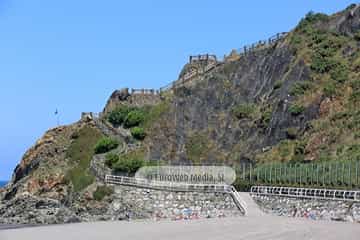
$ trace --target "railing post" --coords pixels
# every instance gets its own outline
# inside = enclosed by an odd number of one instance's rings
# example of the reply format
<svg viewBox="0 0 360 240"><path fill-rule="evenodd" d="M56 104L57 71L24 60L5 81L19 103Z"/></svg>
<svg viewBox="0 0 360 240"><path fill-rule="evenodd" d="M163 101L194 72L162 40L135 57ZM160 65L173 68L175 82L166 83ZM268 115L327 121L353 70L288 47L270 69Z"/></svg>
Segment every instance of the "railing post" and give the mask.
<svg viewBox="0 0 360 240"><path fill-rule="evenodd" d="M345 164L343 161L342 166L342 185L345 184Z"/></svg>
<svg viewBox="0 0 360 240"><path fill-rule="evenodd" d="M249 183L252 184L253 183L252 178L252 166L250 163L249 168L249 176L250 180L249 178Z"/></svg>
<svg viewBox="0 0 360 240"><path fill-rule="evenodd" d="M360 161L356 162L355 163L356 174L355 172L356 175L356 186L359 187L359 169Z"/></svg>
<svg viewBox="0 0 360 240"><path fill-rule="evenodd" d="M322 166L323 182L322 186L323 184L323 187L326 186L326 163L323 163Z"/></svg>
<svg viewBox="0 0 360 240"><path fill-rule="evenodd" d="M352 187L351 170L351 162L349 162L348 165L348 171L349 179L348 177L349 181L349 187Z"/></svg>

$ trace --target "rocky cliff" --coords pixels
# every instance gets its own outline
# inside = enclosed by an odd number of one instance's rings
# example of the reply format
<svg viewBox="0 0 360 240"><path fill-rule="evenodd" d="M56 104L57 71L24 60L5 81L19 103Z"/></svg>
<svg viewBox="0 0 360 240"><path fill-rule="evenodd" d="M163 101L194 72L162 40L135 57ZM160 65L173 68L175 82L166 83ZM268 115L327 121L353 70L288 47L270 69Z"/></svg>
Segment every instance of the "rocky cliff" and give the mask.
<svg viewBox="0 0 360 240"><path fill-rule="evenodd" d="M191 84L178 85L174 88L160 93L143 94L133 94L125 90L118 90L112 94L99 118L86 114L78 123L49 130L32 148L28 150L15 170L11 181L0 193L0 223L26 223L35 218L40 223L82 221L92 220L91 215L98 216L108 213L110 204L115 198L113 190L103 185L101 176L109 172L134 168L134 162L182 164L207 164L211 163L233 165L244 162L256 165L271 161L294 162L305 162L321 160L351 160L360 158L360 9L358 5L352 5L343 11L330 16L311 13L302 19L297 27L276 43L241 54L233 60L221 62L209 71L193 79ZM116 139L118 145L110 150L111 155L94 151L95 144L105 136ZM190 68L187 64L181 74Z"/></svg>

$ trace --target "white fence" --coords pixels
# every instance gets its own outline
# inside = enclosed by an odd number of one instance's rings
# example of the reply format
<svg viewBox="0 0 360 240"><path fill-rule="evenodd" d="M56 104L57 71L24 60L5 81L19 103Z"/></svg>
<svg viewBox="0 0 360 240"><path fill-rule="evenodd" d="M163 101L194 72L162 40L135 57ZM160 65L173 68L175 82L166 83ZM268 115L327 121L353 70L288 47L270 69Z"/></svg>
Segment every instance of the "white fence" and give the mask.
<svg viewBox="0 0 360 240"><path fill-rule="evenodd" d="M261 186L252 186L251 189L251 194L260 195L269 195L289 197L306 198L320 199L329 200L352 201L356 202L360 202L360 191L337 190L329 189L321 189L303 188L283 187Z"/></svg>

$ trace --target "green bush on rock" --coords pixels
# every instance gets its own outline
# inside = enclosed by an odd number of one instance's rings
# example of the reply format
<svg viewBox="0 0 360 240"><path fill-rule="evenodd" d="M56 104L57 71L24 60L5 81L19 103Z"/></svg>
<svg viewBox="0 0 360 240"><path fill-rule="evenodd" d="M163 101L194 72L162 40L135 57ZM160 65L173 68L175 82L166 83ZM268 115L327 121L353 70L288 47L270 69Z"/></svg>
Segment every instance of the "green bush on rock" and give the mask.
<svg viewBox="0 0 360 240"><path fill-rule="evenodd" d="M117 140L107 137L103 137L105 138L100 139L95 146L95 153L98 154L105 153L111 150L117 148L119 144Z"/></svg>
<svg viewBox="0 0 360 240"><path fill-rule="evenodd" d="M131 129L131 133L134 138L139 140L143 140L146 136L145 130L141 127L134 127Z"/></svg>
<svg viewBox="0 0 360 240"><path fill-rule="evenodd" d="M253 113L255 112L256 108L257 107L253 104L241 104L235 107L234 107L232 111L234 115L235 116L239 119L246 118L251 118Z"/></svg>
<svg viewBox="0 0 360 240"><path fill-rule="evenodd" d="M127 116L132 109L133 108L131 108L127 106L121 106L115 109L116 110L111 111L107 117L108 121L114 125L122 125L125 120Z"/></svg>
<svg viewBox="0 0 360 240"><path fill-rule="evenodd" d="M144 122L146 113L143 110L139 109L135 109L137 110L130 111L126 117L124 122L124 126L127 128L129 128L137 126L143 122Z"/></svg>
<svg viewBox="0 0 360 240"><path fill-rule="evenodd" d="M305 109L304 106L296 104L292 104L289 108L290 109L288 109L291 114L295 116L296 116L304 112Z"/></svg>
<svg viewBox="0 0 360 240"><path fill-rule="evenodd" d="M119 156L119 160L113 165L113 169L116 171L131 174L135 173L138 169L142 167L145 163L143 159L139 154L135 153L130 153L123 155Z"/></svg>
<svg viewBox="0 0 360 240"><path fill-rule="evenodd" d="M110 167L111 169L114 165L119 160L119 156L117 154L111 153L107 153L109 154L106 154L105 158L105 162L106 166Z"/></svg>

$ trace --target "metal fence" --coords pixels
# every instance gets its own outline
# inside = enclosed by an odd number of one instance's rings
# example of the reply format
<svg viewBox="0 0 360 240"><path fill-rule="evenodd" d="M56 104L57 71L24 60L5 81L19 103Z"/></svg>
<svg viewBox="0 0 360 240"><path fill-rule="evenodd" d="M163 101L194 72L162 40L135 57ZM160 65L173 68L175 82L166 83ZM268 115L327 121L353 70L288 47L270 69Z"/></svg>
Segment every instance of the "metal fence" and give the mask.
<svg viewBox="0 0 360 240"><path fill-rule="evenodd" d="M271 195L289 197L307 198L318 199L332 200L351 201L360 202L360 191L335 190L333 189L323 189L301 188L284 187L262 186L254 186L250 189L251 194L260 195Z"/></svg>
<svg viewBox="0 0 360 240"><path fill-rule="evenodd" d="M236 169L238 180L244 183L252 185L267 185L286 186L309 187L318 187L356 189L360 189L360 161L353 161L347 162L328 162L301 164L288 164L284 163L264 164L255 166L250 164L242 164L233 167Z"/></svg>

